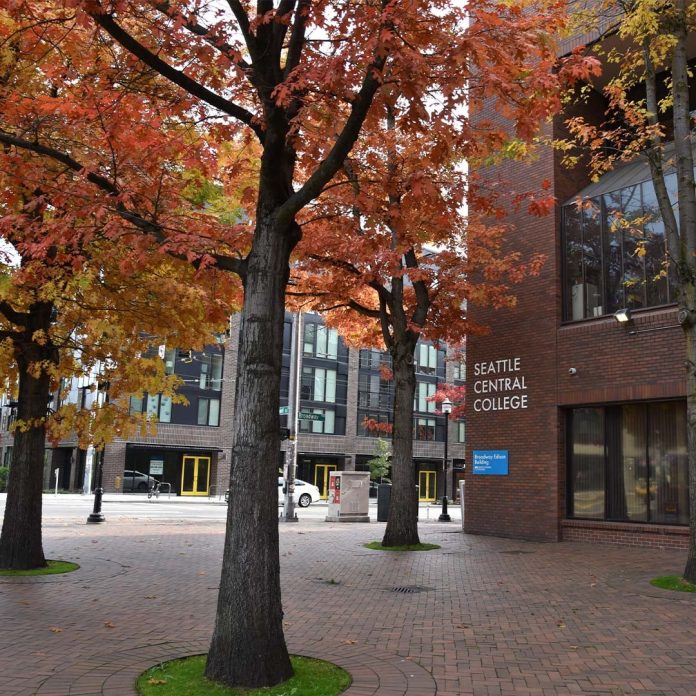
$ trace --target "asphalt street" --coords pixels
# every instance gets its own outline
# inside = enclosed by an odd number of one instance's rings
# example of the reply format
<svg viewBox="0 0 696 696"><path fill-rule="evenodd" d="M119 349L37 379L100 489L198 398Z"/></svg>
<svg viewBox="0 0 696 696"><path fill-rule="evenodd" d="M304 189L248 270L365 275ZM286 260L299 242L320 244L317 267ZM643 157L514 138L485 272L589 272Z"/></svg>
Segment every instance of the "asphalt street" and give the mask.
<svg viewBox="0 0 696 696"><path fill-rule="evenodd" d="M194 499L163 495L158 499L149 500L145 494L105 494L102 506L102 512L106 519L122 520L147 518L156 520L189 519L224 522L226 517L226 505L221 498L204 498ZM72 523L87 519L93 509L94 497L75 494L57 494L43 494L43 519L45 524L68 522ZM295 508L298 519L321 521L326 517L328 508L327 502L314 503L306 508ZM422 503L419 507L419 519L423 521L434 521L438 519L442 506ZM450 504L448 510L454 524L461 525L461 513L459 505ZM371 499L369 515L373 523L377 518L377 503ZM0 515L4 512L6 494L0 494ZM283 509L279 506L278 511L280 516Z"/></svg>

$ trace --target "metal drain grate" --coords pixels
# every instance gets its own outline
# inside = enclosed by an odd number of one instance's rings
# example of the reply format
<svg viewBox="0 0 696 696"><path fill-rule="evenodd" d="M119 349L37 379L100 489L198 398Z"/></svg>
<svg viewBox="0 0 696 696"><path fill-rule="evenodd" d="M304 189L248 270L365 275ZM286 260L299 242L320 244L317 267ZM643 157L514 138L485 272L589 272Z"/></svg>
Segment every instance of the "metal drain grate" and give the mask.
<svg viewBox="0 0 696 696"><path fill-rule="evenodd" d="M398 587L391 588L392 592L407 594L411 594L415 593L426 592L431 590L431 588L419 586L402 586Z"/></svg>

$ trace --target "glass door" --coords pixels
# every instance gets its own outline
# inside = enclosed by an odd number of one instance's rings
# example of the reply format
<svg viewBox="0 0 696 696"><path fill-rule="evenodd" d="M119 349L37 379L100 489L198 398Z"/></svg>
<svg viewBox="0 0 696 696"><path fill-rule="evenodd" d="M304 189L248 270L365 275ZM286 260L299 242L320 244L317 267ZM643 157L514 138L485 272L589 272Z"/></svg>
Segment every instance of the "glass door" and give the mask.
<svg viewBox="0 0 696 696"><path fill-rule="evenodd" d="M210 468L211 457L184 456L182 466L181 495L195 496L198 495L208 495L209 490Z"/></svg>
<svg viewBox="0 0 696 696"><path fill-rule="evenodd" d="M431 470L421 470L419 473L419 502L433 502L436 498L436 472Z"/></svg>
<svg viewBox="0 0 696 696"><path fill-rule="evenodd" d="M329 479L330 472L336 470L337 466L334 464L316 464L315 468L314 485L318 487L321 495L321 499L324 500L328 499Z"/></svg>

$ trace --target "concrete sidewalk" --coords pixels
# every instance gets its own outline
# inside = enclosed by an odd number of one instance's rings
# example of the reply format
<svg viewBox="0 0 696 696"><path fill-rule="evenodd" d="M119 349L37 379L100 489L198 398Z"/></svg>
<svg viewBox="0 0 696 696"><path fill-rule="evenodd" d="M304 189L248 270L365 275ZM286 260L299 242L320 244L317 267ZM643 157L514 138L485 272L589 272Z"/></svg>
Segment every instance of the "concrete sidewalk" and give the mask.
<svg viewBox="0 0 696 696"><path fill-rule="evenodd" d="M383 523L352 525L309 521L280 527L285 634L292 653L319 656L347 667L354 679L347 695L418 696L503 695L632 694L693 696L696 692L696 596L659 591L648 584L648 578L682 570L682 552L583 545L578 543L540 544L465 535L458 524L420 523L421 540L443 545L437 552L397 553L368 551L361 544L382 537ZM223 539L222 526L204 521L147 522L123 520L96 526L81 524L52 525L44 534L47 556L78 561L82 568L73 574L35 578L0 578L0 695L5 696L129 696L138 673L158 661L205 651L212 631Z"/></svg>

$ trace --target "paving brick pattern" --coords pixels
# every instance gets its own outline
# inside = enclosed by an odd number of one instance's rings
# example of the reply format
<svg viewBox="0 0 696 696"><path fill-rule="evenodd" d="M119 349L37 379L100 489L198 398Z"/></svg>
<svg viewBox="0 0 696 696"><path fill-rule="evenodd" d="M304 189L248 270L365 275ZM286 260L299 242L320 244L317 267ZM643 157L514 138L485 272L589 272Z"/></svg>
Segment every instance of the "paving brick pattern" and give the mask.
<svg viewBox="0 0 696 696"><path fill-rule="evenodd" d="M354 678L347 696L569 695L588 694L616 696L628 694L693 696L696 692L696 597L652 589L649 577L680 571L684 552L599 546L579 543L544 544L466 535L453 524L421 523L421 540L442 544L440 551L400 554L366 550L361 543L380 538L384 524L340 525L311 520L280 527L286 636L291 652L325 658L346 667ZM0 578L0 695L5 696L130 696L137 673L163 660L206 651L212 627L224 530L221 523L118 520L98 526L52 524L44 530L47 555L78 561L82 569L69 575L16 579Z"/></svg>

